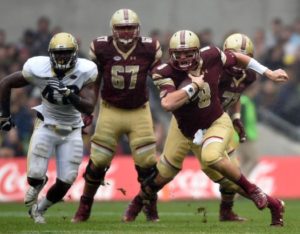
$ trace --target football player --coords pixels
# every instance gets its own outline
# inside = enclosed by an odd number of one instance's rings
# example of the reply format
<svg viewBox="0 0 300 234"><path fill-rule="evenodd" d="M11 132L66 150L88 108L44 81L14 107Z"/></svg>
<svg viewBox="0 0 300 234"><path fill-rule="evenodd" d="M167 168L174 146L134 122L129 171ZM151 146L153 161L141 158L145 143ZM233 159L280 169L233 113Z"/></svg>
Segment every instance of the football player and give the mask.
<svg viewBox="0 0 300 234"><path fill-rule="evenodd" d="M36 223L45 223L44 213L48 208L61 200L67 192L76 178L83 155L83 144L81 132L83 122L81 118L81 113L90 114L93 112L97 96L94 90L94 84L98 73L96 64L91 61L77 57L78 47L76 40L71 34L62 32L53 36L49 44L49 56L39 56L28 59L24 65L22 71L16 72L2 79L0 85L0 126L2 131L8 131L14 126L13 121L10 115L10 96L12 88L18 88L26 86L30 84L37 86L41 93L42 97L42 101L41 105L34 107L37 113L37 119L30 143L27 160L27 179L29 186L24 199L25 204L29 209L29 213ZM38 195L47 182L47 178L46 174L49 161L54 151L56 155L57 179L47 192L46 197L38 201Z"/></svg>
<svg viewBox="0 0 300 234"><path fill-rule="evenodd" d="M225 68L220 79L219 88L219 97L223 108L230 116L235 130L238 134L240 143L246 141L246 136L243 124L241 121L241 114L240 97L243 91L253 83L256 79L256 74L253 70L245 69L235 66L231 67ZM232 51L242 53L252 57L254 52L253 44L249 37L243 34L235 33L226 38L223 45L223 51ZM235 214L232 210L235 191L221 187L220 185L221 198L220 211L219 217L220 221L245 221L246 219ZM227 151L230 160L238 166L239 164L234 152L238 145L235 140L235 135L233 131Z"/></svg>
<svg viewBox="0 0 300 234"><path fill-rule="evenodd" d="M218 95L218 86L220 77L224 69L236 66L252 69L261 74L266 75L269 79L279 82L286 81L288 77L285 71L280 69L272 71L260 64L255 60L243 54L229 51L223 52L216 47L205 47L199 53L200 43L198 38L192 31L183 30L175 33L170 40L170 61L157 67L154 71L153 76L154 82L160 90L161 102L164 109L173 113L171 122L163 153L157 165L158 173L151 176L144 182L141 190L128 206L124 219L134 220L142 208L144 199L150 199L157 196L157 192L167 183L173 179L180 170L185 156L191 148L200 162L205 173L224 188L231 189L252 200L259 209L269 208L272 215L271 225L278 226L283 226L283 213L284 209L283 202L267 195L259 188L247 180L236 165L229 160L226 150L233 130L233 126L229 116L223 110ZM187 80L191 83L186 84Z"/></svg>
<svg viewBox="0 0 300 234"><path fill-rule="evenodd" d="M90 159L84 174L85 183L83 192L78 209L71 222L82 222L87 220L90 216L92 206L95 195L100 185L104 185L105 174L109 168L116 151L116 147L121 136L125 133L128 138L138 176L138 180L141 184L148 177L156 171L156 151L155 138L153 130L153 126L148 99L148 90L146 84L146 79L153 67L160 63L162 53L160 45L157 40L147 37L140 37L140 21L138 15L133 11L129 9L119 9L111 16L110 26L112 31L112 35L98 37L91 42L90 49L90 55L93 61L98 65L99 73L101 76L97 82L98 89L100 89L100 83L102 83L101 95L102 99L95 132L92 138ZM156 204L157 198L154 197L143 206L148 221L158 221L158 216L156 210Z"/></svg>

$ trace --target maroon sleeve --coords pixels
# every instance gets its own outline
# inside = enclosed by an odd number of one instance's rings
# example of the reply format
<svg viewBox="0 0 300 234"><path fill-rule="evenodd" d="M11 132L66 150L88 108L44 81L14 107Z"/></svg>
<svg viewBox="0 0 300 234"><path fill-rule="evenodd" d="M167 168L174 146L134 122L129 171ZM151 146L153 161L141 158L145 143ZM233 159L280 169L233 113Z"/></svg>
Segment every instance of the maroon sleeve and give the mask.
<svg viewBox="0 0 300 234"><path fill-rule="evenodd" d="M155 67L152 71L152 78L155 85L159 90L160 92L160 96L161 98L165 96L166 96L167 93L174 92L176 89L174 82L172 78L172 70L169 64L167 64L165 63Z"/></svg>
<svg viewBox="0 0 300 234"><path fill-rule="evenodd" d="M221 51L221 55L222 61L224 65L225 68L232 67L236 65L237 65L237 61L236 57L232 52L228 51L225 52ZM225 57L224 56L225 60L223 58L223 54Z"/></svg>

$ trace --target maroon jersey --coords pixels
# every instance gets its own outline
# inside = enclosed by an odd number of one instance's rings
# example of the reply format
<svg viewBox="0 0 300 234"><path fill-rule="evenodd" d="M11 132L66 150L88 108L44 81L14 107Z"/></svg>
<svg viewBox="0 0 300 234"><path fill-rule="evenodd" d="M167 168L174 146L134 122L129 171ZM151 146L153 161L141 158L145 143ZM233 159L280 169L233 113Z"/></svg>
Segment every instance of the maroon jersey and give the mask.
<svg viewBox="0 0 300 234"><path fill-rule="evenodd" d="M178 125L181 131L186 137L193 138L197 130L209 128L213 122L223 114L223 110L219 100L218 87L220 77L224 68L234 66L236 63L236 57L230 52L223 52L215 47L206 47L199 52L202 60L201 65L201 71L204 75L204 82L205 80L204 88L195 99L175 110L173 113L178 123ZM161 92L161 96L163 96L167 93L175 91L183 80L189 79L187 72L177 70L169 63L163 64L157 67L153 73L154 83L157 85Z"/></svg>
<svg viewBox="0 0 300 234"><path fill-rule="evenodd" d="M252 84L256 79L256 74L254 71L250 70L244 70L237 68L233 67L224 70L220 80L219 89L219 97L221 101L221 103L225 111L229 109L228 108L239 100L240 96L244 90Z"/></svg>
<svg viewBox="0 0 300 234"><path fill-rule="evenodd" d="M160 63L160 58L161 50L158 41L147 37L140 37L138 40L136 45L126 53L122 52L117 46L112 36L103 36L97 38L93 41L94 49L93 53L95 54L98 66L99 73L102 77L102 81L103 85L101 91L102 99L117 107L127 109L137 108L143 105L148 99L148 90L146 84L148 73L152 68L154 64Z"/></svg>

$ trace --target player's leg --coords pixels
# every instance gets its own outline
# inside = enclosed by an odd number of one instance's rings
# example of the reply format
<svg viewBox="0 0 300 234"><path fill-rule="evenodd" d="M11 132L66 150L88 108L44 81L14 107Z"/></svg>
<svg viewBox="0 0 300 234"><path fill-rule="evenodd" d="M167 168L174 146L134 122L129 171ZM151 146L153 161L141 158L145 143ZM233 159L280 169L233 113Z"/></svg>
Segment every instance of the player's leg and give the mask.
<svg viewBox="0 0 300 234"><path fill-rule="evenodd" d="M92 205L93 205L94 197L99 187L104 184L105 175L112 161L119 136L121 115L117 112L117 108L115 108L104 102L101 103L100 111L98 116L97 123L94 135L92 136L91 151L90 159L86 168L84 175L85 182L84 184L83 193L80 199L80 203L75 215L72 220L72 222L82 222L87 220L90 216Z"/></svg>
<svg viewBox="0 0 300 234"><path fill-rule="evenodd" d="M157 174L156 163L156 149L155 138L153 130L153 124L151 115L150 110L149 103L146 103L144 107L136 109L129 114L128 122L127 125L130 129L128 136L131 150L133 157L135 165L136 170L138 175L138 182L142 185L146 179ZM157 211L157 196L152 199L144 202L143 210L145 214L148 221L152 221L154 222L159 221L159 217Z"/></svg>
<svg viewBox="0 0 300 234"><path fill-rule="evenodd" d="M40 211L39 212L37 199L39 193L44 186L47 181L46 173L48 166L49 159L54 152L55 146L60 139L58 135L51 129L47 128L42 122L39 122L35 130L31 140L29 153L28 156L28 181L31 186L29 188L25 196L25 200L26 204L30 204L30 200L34 199L33 203L29 210L30 216L34 219L35 223L46 223L44 216L44 212ZM38 181L41 181L39 185L35 186L31 183Z"/></svg>
<svg viewBox="0 0 300 234"><path fill-rule="evenodd" d="M222 221L245 221L248 219L239 216L233 211L234 199L236 192L234 189L230 189L230 186L227 187L220 184L221 201L219 213L219 220ZM228 145L226 151L232 163L236 165L237 167L241 167L238 165L240 165L235 152L236 148L238 147L239 143L235 136L236 135L234 131L232 131L231 137Z"/></svg>
<svg viewBox="0 0 300 234"><path fill-rule="evenodd" d="M228 182L226 180L232 181L241 188L237 192L246 197L251 199L254 202L258 209L263 209L268 206L272 212L272 217L276 216L278 217L281 215L273 215L275 213L279 213L282 208L279 201L268 196L258 187L252 183L243 175L238 167L230 161L230 160L226 155L225 151L229 141L232 128L232 124L228 116L225 112L220 118L213 123L213 125L209 128L204 136L204 140L202 145L201 158L201 162L203 166L211 169L216 171L225 177L225 178L218 182L220 183L225 180L227 184ZM272 219L272 223L278 223L281 221L274 219Z"/></svg>
<svg viewBox="0 0 300 234"><path fill-rule="evenodd" d="M146 178L142 184L141 190L137 196L132 200L127 209L122 220L126 222L134 221L136 217L141 210L143 206L143 202L155 199L157 199L157 193L162 187L173 179L181 169L183 160L186 155L191 147L191 140L186 139L181 133L177 126L176 118L172 118L170 125L163 152L156 166L157 172L152 174L150 177Z"/></svg>
<svg viewBox="0 0 300 234"><path fill-rule="evenodd" d="M238 188L234 188L237 186L233 186L233 189L232 187L232 183L229 184L224 181L224 183L220 182L221 203L220 205L219 216L219 220L222 221L246 221L247 219L238 215L233 211L234 201L235 196ZM229 154L229 158L232 163L239 167L239 163L235 154L235 152L231 152L231 154Z"/></svg>
<svg viewBox="0 0 300 234"><path fill-rule="evenodd" d="M50 188L47 192L46 197L42 198L38 203L35 212L40 212L38 213L44 214L48 208L52 206L56 203L62 200L65 195L75 180L78 174L78 170L83 156L83 145L81 133L81 129L79 128L66 136L59 136L61 139L57 142L56 149L56 159L57 177L56 181Z"/></svg>
<svg viewBox="0 0 300 234"><path fill-rule="evenodd" d="M222 175L218 172L204 165L202 165L202 169L205 174L213 181L220 184L221 201L219 213L219 220L222 221L243 221L246 219L241 217L240 217L232 211L234 201L234 197L237 192L243 193L243 190L242 190L236 185L232 182L227 179L225 179L223 175ZM201 153L202 149L197 145L193 144L192 146L192 150L193 152L197 157L199 160L201 157ZM233 151L234 147L234 146L231 141L231 143L227 147L226 151ZM231 158L230 156L231 161L238 166L238 162L235 157ZM207 135L203 136L207 138Z"/></svg>
<svg viewBox="0 0 300 234"><path fill-rule="evenodd" d="M46 184L48 179L46 175L49 159L50 158L54 148L54 143L56 139L55 135L52 131L45 127L41 121L36 121L35 128L31 138L28 152L27 163L27 179L29 187L25 194L24 201L25 205L30 208L37 202L38 197L39 193Z"/></svg>

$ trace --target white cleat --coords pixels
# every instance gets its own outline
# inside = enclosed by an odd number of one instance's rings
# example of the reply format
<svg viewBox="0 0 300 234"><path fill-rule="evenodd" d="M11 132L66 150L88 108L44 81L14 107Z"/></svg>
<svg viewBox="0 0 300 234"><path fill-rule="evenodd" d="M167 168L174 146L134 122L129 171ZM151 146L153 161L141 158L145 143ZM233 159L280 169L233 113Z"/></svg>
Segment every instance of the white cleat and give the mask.
<svg viewBox="0 0 300 234"><path fill-rule="evenodd" d="M42 184L38 186L34 187L30 186L27 191L24 198L24 202L26 207L32 207L33 205L33 204L37 203L38 196L40 192L43 188L47 182L48 181L48 177L46 176Z"/></svg>
<svg viewBox="0 0 300 234"><path fill-rule="evenodd" d="M35 203L29 211L29 213L32 219L33 219L35 223L40 224L46 224L46 223L45 219L43 215L44 213L43 211L39 211L38 209L38 205L36 204Z"/></svg>

